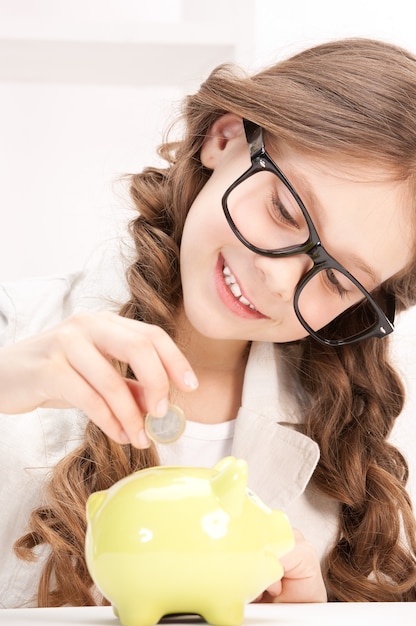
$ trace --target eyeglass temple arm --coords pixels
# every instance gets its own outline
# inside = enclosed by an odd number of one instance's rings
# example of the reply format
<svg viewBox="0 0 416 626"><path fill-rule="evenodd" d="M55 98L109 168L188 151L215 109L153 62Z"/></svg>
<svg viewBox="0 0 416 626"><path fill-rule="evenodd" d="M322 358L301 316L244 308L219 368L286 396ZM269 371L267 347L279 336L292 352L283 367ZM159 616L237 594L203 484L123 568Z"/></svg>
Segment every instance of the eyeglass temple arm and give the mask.
<svg viewBox="0 0 416 626"><path fill-rule="evenodd" d="M388 319L391 323L393 325L394 325L396 310L396 299L394 294L388 291L387 296L387 310L386 314Z"/></svg>
<svg viewBox="0 0 416 626"><path fill-rule="evenodd" d="M245 133L250 152L250 155L252 158L262 151L264 150L263 132L261 127L253 122L244 119L243 121Z"/></svg>

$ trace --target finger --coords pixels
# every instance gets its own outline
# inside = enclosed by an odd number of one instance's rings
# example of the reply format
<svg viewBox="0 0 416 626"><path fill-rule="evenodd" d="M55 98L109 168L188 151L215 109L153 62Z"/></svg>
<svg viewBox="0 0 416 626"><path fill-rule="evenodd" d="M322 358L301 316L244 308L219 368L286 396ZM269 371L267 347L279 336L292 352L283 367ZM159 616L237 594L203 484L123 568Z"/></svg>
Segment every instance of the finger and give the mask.
<svg viewBox="0 0 416 626"><path fill-rule="evenodd" d="M59 392L50 394L55 398L46 401L41 405L44 407L51 407L55 408L64 407L77 407L87 415L105 434L118 443L125 444L129 442L128 437L124 431L123 427L117 419L101 395L75 370L68 366L59 388Z"/></svg>
<svg viewBox="0 0 416 626"><path fill-rule="evenodd" d="M170 379L177 388L183 391L190 391L195 390L198 386L198 380L188 360L179 349L175 342L170 338L168 334L161 329L155 326L150 326L150 333L151 340L164 367Z"/></svg>
<svg viewBox="0 0 416 626"><path fill-rule="evenodd" d="M282 580L272 585L268 590L274 602L327 602L327 594L321 570L318 553L312 544L305 540L300 532L294 529L294 534L296 539L296 543L294 549L282 557L280 561L284 569L284 574Z"/></svg>
<svg viewBox="0 0 416 626"><path fill-rule="evenodd" d="M108 319L115 324L118 324L124 332L128 328L131 332L131 342L122 348L137 356L137 345L140 345L142 341L150 341L156 350L160 359L169 375L170 380L180 389L184 391L194 390L198 384L197 378L189 362L173 340L164 330L157 326L134 320L109 313L102 314L112 316ZM125 362L129 362L114 353L114 357ZM116 351L120 346L120 344L114 347Z"/></svg>
<svg viewBox="0 0 416 626"><path fill-rule="evenodd" d="M144 409L157 416L165 415L167 408L167 400L171 383L182 390L189 391L195 389L198 384L196 377L187 359L168 335L158 327L114 316L110 318L111 333L108 324L94 329L94 344L102 351L121 361L129 364L137 379L143 387Z"/></svg>
<svg viewBox="0 0 416 626"><path fill-rule="evenodd" d="M322 603L327 602L327 594L325 586L322 579L317 576L313 578L285 579L283 581L281 594L275 595L270 594L273 603Z"/></svg>
<svg viewBox="0 0 416 626"><path fill-rule="evenodd" d="M113 425L113 419L119 424L117 440L124 437L123 430L131 443L137 447L147 447L149 443L144 436L143 425L143 413L133 396L126 382L114 368L95 347L87 343L82 345L82 352L77 349L69 350L67 355L68 361L73 369L85 380L91 390L91 396L88 409L84 409L91 418L108 434L109 424ZM100 398L107 411L103 409L98 413L96 403L101 408L101 403L96 399L96 395Z"/></svg>
<svg viewBox="0 0 416 626"><path fill-rule="evenodd" d="M279 596L282 592L282 580L278 580L271 585L267 588L266 593L270 595L272 599L273 598Z"/></svg>

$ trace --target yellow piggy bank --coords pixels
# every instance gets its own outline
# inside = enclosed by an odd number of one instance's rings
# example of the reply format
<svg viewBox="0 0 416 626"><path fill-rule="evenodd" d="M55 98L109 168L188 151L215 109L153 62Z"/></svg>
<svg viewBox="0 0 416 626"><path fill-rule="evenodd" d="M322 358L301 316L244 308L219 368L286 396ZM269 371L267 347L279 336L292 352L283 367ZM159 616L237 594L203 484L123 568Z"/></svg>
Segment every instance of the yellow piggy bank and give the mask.
<svg viewBox="0 0 416 626"><path fill-rule="evenodd" d="M294 537L285 513L271 510L247 488L247 466L245 461L226 456L214 468L158 467L139 471L119 481L109 489L92 494L87 501L86 561L91 577L104 596L110 601L123 626L151 626L168 614L197 614L213 625L234 626L241 624L244 618L244 606L284 574L278 559L294 547Z"/></svg>

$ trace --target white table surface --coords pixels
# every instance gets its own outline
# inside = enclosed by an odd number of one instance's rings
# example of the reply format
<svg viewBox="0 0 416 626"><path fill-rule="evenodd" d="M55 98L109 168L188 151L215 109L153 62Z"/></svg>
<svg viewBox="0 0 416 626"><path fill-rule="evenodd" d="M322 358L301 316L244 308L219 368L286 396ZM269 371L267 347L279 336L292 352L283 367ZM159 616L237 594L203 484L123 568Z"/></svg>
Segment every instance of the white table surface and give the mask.
<svg viewBox="0 0 416 626"><path fill-rule="evenodd" d="M416 603L329 603L327 604L251 604L246 606L243 626L297 626L301 625L318 626L376 626L381 623L391 626L416 626ZM111 607L79 607L73 608L4 609L0 611L0 624L9 626L28 626L36 624L40 626L117 626L121 623L114 615ZM189 626L189 624L206 624L201 620L194 618L175 618L175 620L163 620L163 624L179 626Z"/></svg>

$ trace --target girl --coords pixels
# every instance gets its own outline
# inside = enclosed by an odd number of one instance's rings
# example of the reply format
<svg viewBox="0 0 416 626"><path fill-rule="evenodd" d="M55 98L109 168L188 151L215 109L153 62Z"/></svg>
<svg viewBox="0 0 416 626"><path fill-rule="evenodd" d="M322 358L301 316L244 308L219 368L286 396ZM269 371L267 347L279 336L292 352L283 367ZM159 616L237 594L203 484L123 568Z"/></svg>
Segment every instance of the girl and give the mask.
<svg viewBox="0 0 416 626"><path fill-rule="evenodd" d="M159 148L167 168L151 168L130 177L130 191L139 213L130 226L136 253L127 271L128 294L119 314L87 310L109 307L102 293L99 305L94 297L96 274L6 288L1 297L5 343L0 354L2 430L2 545L1 602L10 606L29 604L37 588L37 605L89 604L102 601L92 586L84 561L85 505L89 493L107 487L132 471L157 464L210 465L229 453L248 460L250 486L269 506L285 510L302 535L285 565L284 580L266 592L280 601L330 600L349 601L416 601L416 522L406 484L409 472L416 472L416 455L406 455L391 444L391 434L404 427L404 389L390 362L389 337L393 331L394 313L415 304L416 60L406 51L385 43L361 39L329 43L310 49L250 77L230 67L218 67L184 106L182 139ZM145 413L163 416L170 401L182 408L188 420L184 437L170 446L150 444L142 427ZM103 278L111 284L113 269Z"/></svg>

